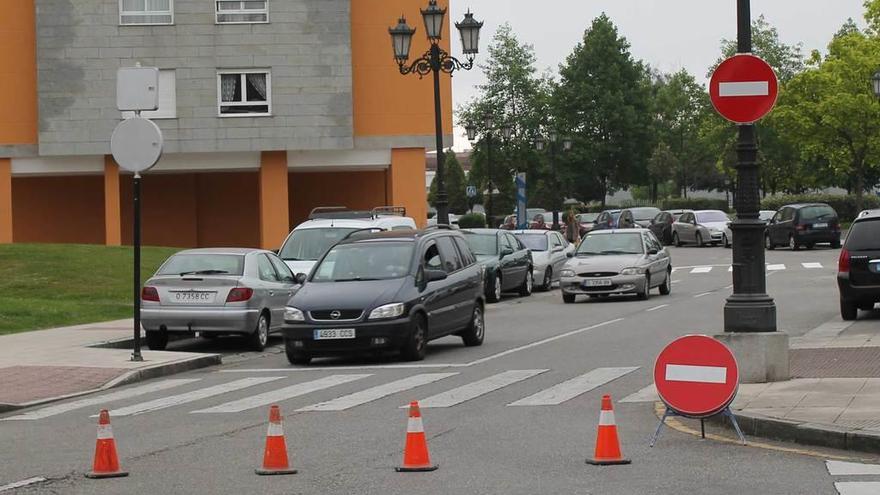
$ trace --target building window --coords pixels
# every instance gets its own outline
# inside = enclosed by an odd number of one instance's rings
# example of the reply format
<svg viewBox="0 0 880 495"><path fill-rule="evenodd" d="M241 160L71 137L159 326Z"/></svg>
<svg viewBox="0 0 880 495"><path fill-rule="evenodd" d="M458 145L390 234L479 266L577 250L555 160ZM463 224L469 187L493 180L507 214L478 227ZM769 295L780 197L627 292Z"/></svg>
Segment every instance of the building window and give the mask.
<svg viewBox="0 0 880 495"><path fill-rule="evenodd" d="M268 22L268 0L216 0L216 23L264 23Z"/></svg>
<svg viewBox="0 0 880 495"><path fill-rule="evenodd" d="M141 116L145 118L156 119L170 119L177 118L176 109L176 71L172 69L168 70L162 68L159 72L159 84L158 88L159 96L159 103L157 111L142 111ZM132 112L124 111L121 116L125 119L133 117L136 113Z"/></svg>
<svg viewBox="0 0 880 495"><path fill-rule="evenodd" d="M269 70L252 70L240 71L226 71L218 73L218 88L219 110L220 116L265 116L270 115L271 103L271 80Z"/></svg>
<svg viewBox="0 0 880 495"><path fill-rule="evenodd" d="M173 0L119 0L120 20L120 25L152 25L173 24Z"/></svg>

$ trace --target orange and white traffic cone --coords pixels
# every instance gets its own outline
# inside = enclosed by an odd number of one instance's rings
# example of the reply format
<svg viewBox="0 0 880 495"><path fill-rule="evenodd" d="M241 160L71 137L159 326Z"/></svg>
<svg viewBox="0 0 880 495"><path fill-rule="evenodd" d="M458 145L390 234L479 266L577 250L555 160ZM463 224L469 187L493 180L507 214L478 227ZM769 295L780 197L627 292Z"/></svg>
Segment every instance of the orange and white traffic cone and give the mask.
<svg viewBox="0 0 880 495"><path fill-rule="evenodd" d="M615 418L610 395L603 395L594 458L586 460L587 464L600 465L610 465L631 464L630 460L623 457L621 453Z"/></svg>
<svg viewBox="0 0 880 495"><path fill-rule="evenodd" d="M262 468L255 469L256 474L261 475L273 475L296 474L297 470L291 468L289 464L285 439L283 431L282 419L279 406L273 404L270 408L269 423L264 452Z"/></svg>
<svg viewBox="0 0 880 495"><path fill-rule="evenodd" d="M121 470L120 468L116 446L110 421L109 411L105 409L100 411L97 429L97 439L92 471L85 474L86 477L96 479L122 477L128 476L129 473Z"/></svg>
<svg viewBox="0 0 880 495"><path fill-rule="evenodd" d="M408 423L404 455L403 466L396 468L397 472L424 472L437 470L438 466L431 463L422 420L418 402L414 401L410 403Z"/></svg>

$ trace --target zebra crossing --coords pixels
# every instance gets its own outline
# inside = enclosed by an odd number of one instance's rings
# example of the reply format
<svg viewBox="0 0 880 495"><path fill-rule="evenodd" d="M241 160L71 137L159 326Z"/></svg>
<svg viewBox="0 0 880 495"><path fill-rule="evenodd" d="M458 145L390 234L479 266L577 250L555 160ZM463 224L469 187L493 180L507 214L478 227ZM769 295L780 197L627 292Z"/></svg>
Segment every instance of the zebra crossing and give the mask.
<svg viewBox="0 0 880 495"><path fill-rule="evenodd" d="M465 376L463 371L420 373L415 374L374 385L376 378L382 378L381 372L371 373L338 373L316 378L306 378L302 375L245 377L219 383L208 384L206 378L168 379L40 408L1 418L0 422L43 420L70 413L92 414L99 408L108 408L112 417L136 416L172 409L186 414L215 415L240 413L295 399L307 398L311 394L353 384L363 383L371 385L354 392L341 394L335 398L298 408L297 413L321 413L345 411L404 392L410 392L421 387L452 378ZM567 377L536 392L531 388L523 397L513 401L505 400L502 406L521 407L558 406L637 371L640 367L604 367L594 369L574 377ZM484 398L499 390L515 386L552 370L546 369L504 370L486 377L480 376L469 382L420 399L421 408L451 408L467 402ZM633 393L620 402L648 402L655 399L649 394L645 394L646 388ZM224 401L224 396L251 392L246 396ZM214 404L192 404L201 401L214 401ZM345 388L346 392L352 391L350 386Z"/></svg>
<svg viewBox="0 0 880 495"><path fill-rule="evenodd" d="M826 467L830 475L836 477L844 477L847 481L834 482L834 486L839 495L875 495L880 493L880 481L871 481L865 480L853 481L848 481L853 477L876 477L880 476L880 465L828 460L826 463Z"/></svg>
<svg viewBox="0 0 880 495"><path fill-rule="evenodd" d="M719 264L717 265L683 266L677 267L673 267L673 273L681 274L684 273L695 275L704 275L714 273L725 272L729 273L733 271L732 265L726 264ZM790 265L779 263L767 263L766 268L767 272L777 272L789 270L821 270L826 268L821 262L802 262L795 265Z"/></svg>

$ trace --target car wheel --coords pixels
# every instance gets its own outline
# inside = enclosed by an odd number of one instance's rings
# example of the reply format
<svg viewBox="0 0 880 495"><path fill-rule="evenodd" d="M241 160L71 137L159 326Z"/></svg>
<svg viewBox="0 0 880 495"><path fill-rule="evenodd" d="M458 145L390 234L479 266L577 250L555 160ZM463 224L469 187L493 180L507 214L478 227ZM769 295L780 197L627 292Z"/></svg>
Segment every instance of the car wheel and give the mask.
<svg viewBox="0 0 880 495"><path fill-rule="evenodd" d="M858 309L857 305L848 301L841 299L840 302L840 311L842 319L846 321L853 321L857 319L858 315Z"/></svg>
<svg viewBox="0 0 880 495"><path fill-rule="evenodd" d="M795 237L792 233L789 237L789 247L791 251L796 251L800 249L800 246Z"/></svg>
<svg viewBox="0 0 880 495"><path fill-rule="evenodd" d="M482 345L484 339L485 327L485 322L483 308L479 301L474 308L472 318L466 330L461 335L464 345L470 347Z"/></svg>
<svg viewBox="0 0 880 495"><path fill-rule="evenodd" d="M839 249L841 246L840 240L839 239L831 242L831 247L834 249Z"/></svg>
<svg viewBox="0 0 880 495"><path fill-rule="evenodd" d="M251 349L258 352L262 352L265 348L268 341L269 329L269 322L265 313L262 313L259 318L255 329L248 337L248 344Z"/></svg>
<svg viewBox="0 0 880 495"><path fill-rule="evenodd" d="M695 242L697 247L702 247L704 246L702 236L703 235L699 232L697 232L695 238Z"/></svg>
<svg viewBox="0 0 880 495"><path fill-rule="evenodd" d="M865 303L857 305L858 309L865 311L873 311L875 304L873 303Z"/></svg>
<svg viewBox="0 0 880 495"><path fill-rule="evenodd" d="M663 241L665 245L672 245L673 243L673 241L671 233L667 232L664 236Z"/></svg>
<svg viewBox="0 0 880 495"><path fill-rule="evenodd" d="M723 246L726 248L730 248L731 246L731 245L727 236L724 234L722 239L723 243Z"/></svg>
<svg viewBox="0 0 880 495"><path fill-rule="evenodd" d="M570 304L574 303L576 299L576 295L574 294L563 293L562 296L563 302L566 304Z"/></svg>
<svg viewBox="0 0 880 495"><path fill-rule="evenodd" d="M413 319L411 330L406 343L403 347L402 352L403 358L408 361L420 361L424 359L426 354L427 338L427 325L424 316L420 315L416 315Z"/></svg>
<svg viewBox="0 0 880 495"><path fill-rule="evenodd" d="M765 248L768 250L773 250L775 249L775 245L773 243L769 234L765 234Z"/></svg>
<svg viewBox="0 0 880 495"><path fill-rule="evenodd" d="M501 275L497 272L492 278L492 284L487 292L487 298L488 302L493 303L500 301L502 292L502 285Z"/></svg>
<svg viewBox="0 0 880 495"><path fill-rule="evenodd" d="M161 331L146 331L146 344L150 350L161 351L166 349L168 341L168 332L159 330Z"/></svg>
<svg viewBox="0 0 880 495"><path fill-rule="evenodd" d="M295 365L307 365L311 362L312 358L311 354L296 350L292 340L285 339L285 353L290 364Z"/></svg>
<svg viewBox="0 0 880 495"><path fill-rule="evenodd" d="M663 283L659 288L660 294L663 295L670 295L672 286L671 275L671 269L667 271L665 279Z"/></svg>
<svg viewBox="0 0 880 495"><path fill-rule="evenodd" d="M552 268L548 267L545 272L542 288L545 291L550 291L552 288Z"/></svg>
<svg viewBox="0 0 880 495"><path fill-rule="evenodd" d="M815 244L813 243L810 243L806 244L806 249L811 250L813 250L815 246Z"/></svg>
<svg viewBox="0 0 880 495"><path fill-rule="evenodd" d="M674 232L672 236L673 240L673 244L677 247L681 247L682 243L679 236L677 232Z"/></svg>
<svg viewBox="0 0 880 495"><path fill-rule="evenodd" d="M644 284L644 291L637 293L638 297L642 300L646 300L650 299L650 276L646 274Z"/></svg>
<svg viewBox="0 0 880 495"><path fill-rule="evenodd" d="M519 289L519 295L525 297L530 296L533 290L534 278L531 267L527 272L523 283Z"/></svg>

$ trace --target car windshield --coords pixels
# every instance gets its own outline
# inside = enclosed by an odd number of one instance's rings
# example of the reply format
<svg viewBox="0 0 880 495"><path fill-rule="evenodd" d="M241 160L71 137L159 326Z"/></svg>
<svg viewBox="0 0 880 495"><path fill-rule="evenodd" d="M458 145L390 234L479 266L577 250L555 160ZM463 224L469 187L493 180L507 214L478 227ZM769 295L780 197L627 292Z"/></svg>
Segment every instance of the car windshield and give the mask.
<svg viewBox="0 0 880 495"><path fill-rule="evenodd" d="M769 210L759 211L759 219L763 221L768 221L774 216L776 212L774 211Z"/></svg>
<svg viewBox="0 0 880 495"><path fill-rule="evenodd" d="M337 282L383 280L405 277L409 272L414 247L412 242L363 242L351 244L345 244L334 246L326 255L315 269L311 282Z"/></svg>
<svg viewBox="0 0 880 495"><path fill-rule="evenodd" d="M730 221L729 217L723 212L719 211L708 211L706 212L700 212L696 213L696 218L698 223L707 223L726 222Z"/></svg>
<svg viewBox="0 0 880 495"><path fill-rule="evenodd" d="M608 212L612 218L616 221L620 216L621 215L621 211L617 211L615 212Z"/></svg>
<svg viewBox="0 0 880 495"><path fill-rule="evenodd" d="M540 234L516 234L516 236L529 250L539 252L548 250L548 240L546 235Z"/></svg>
<svg viewBox="0 0 880 495"><path fill-rule="evenodd" d="M584 213L577 215L577 217L578 221L586 223L595 222L599 215L599 213Z"/></svg>
<svg viewBox="0 0 880 495"><path fill-rule="evenodd" d="M645 221L651 220L661 211L656 208L634 208L629 211L631 211L635 220Z"/></svg>
<svg viewBox="0 0 880 495"><path fill-rule="evenodd" d="M829 206L807 206L800 210L800 220L806 222L828 220L835 218L837 213Z"/></svg>
<svg viewBox="0 0 880 495"><path fill-rule="evenodd" d="M243 255L223 254L182 254L174 255L161 266L156 275L235 275L240 276L243 272L244 259Z"/></svg>
<svg viewBox="0 0 880 495"><path fill-rule="evenodd" d="M496 236L495 234L486 234L466 233L465 237L472 251L476 255L498 255Z"/></svg>
<svg viewBox="0 0 880 495"><path fill-rule="evenodd" d="M581 256L604 255L629 254L643 254L643 243L641 234L637 233L615 233L613 234L596 234L587 236L578 248L577 255Z"/></svg>
<svg viewBox="0 0 880 495"><path fill-rule="evenodd" d="M876 220L862 221L854 223L847 237L846 244L846 249L851 251L880 250L880 219Z"/></svg>
<svg viewBox="0 0 880 495"><path fill-rule="evenodd" d="M283 259L289 261L314 261L320 258L326 250L344 238L345 236L358 229L356 228L317 228L309 229L295 230L279 252L279 256Z"/></svg>

